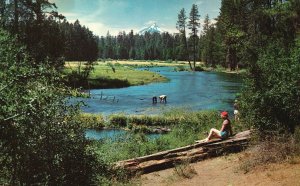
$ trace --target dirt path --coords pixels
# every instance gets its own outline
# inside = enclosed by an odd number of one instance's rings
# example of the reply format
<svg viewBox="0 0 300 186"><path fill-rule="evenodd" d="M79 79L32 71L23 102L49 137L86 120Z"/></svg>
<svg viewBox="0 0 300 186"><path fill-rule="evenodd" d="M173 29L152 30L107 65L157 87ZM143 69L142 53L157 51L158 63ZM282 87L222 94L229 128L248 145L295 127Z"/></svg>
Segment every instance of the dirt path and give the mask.
<svg viewBox="0 0 300 186"><path fill-rule="evenodd" d="M148 174L142 175L139 185L152 186L168 185L191 186L205 186L207 185L212 186L216 185L221 186L235 185L239 186L243 185L278 186L284 185L289 186L300 186L300 158L289 163L275 164L271 164L267 166L260 166L246 173L238 167L241 161L242 153L238 153L207 160L192 164L190 164L190 170L185 171L192 178L185 178L177 174L174 168L152 173Z"/></svg>

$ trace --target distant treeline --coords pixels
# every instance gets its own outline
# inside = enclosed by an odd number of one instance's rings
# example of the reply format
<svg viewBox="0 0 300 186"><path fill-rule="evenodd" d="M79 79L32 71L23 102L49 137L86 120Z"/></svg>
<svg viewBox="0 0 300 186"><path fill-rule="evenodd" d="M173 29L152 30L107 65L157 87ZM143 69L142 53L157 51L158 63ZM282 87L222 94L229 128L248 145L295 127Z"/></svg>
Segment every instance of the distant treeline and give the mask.
<svg viewBox="0 0 300 186"><path fill-rule="evenodd" d="M135 34L132 31L127 34L124 32L120 32L117 36L113 36L108 33L106 37L102 36L99 40L99 58L105 59L109 58L114 59L127 59L150 60L186 60L187 56L180 55L179 50L180 39L178 35L172 35L166 32L164 33L151 33L147 32L143 35Z"/></svg>

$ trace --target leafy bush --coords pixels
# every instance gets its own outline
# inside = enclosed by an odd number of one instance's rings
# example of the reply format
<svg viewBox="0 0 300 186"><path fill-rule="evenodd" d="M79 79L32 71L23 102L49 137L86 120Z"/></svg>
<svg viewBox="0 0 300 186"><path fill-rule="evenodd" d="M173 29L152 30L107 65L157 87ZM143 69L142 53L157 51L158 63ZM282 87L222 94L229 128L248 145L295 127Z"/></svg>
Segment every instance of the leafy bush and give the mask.
<svg viewBox="0 0 300 186"><path fill-rule="evenodd" d="M195 71L204 71L204 68L201 66L196 66L195 69Z"/></svg>
<svg viewBox="0 0 300 186"><path fill-rule="evenodd" d="M275 43L271 43L269 47L264 51L260 57L258 62L250 68L250 75L246 83L245 88L241 97L242 100L241 105L241 113L249 125L254 127L264 134L265 134L269 131L276 131L281 130L281 133L288 131L293 133L296 126L300 124L300 86L299 82L300 76L300 42L292 53L285 51Z"/></svg>
<svg viewBox="0 0 300 186"><path fill-rule="evenodd" d="M104 166L97 158L93 152L89 150L80 121L77 121L74 117L77 113L78 106L67 106L65 96L69 93L67 88L61 84L61 75L56 69L51 66L47 65L47 61L37 64L27 55L24 49L16 44L16 40L0 29L0 104L0 141L1 151L0 156L1 172L0 177L1 185L88 185L92 184L97 172L100 172Z"/></svg>

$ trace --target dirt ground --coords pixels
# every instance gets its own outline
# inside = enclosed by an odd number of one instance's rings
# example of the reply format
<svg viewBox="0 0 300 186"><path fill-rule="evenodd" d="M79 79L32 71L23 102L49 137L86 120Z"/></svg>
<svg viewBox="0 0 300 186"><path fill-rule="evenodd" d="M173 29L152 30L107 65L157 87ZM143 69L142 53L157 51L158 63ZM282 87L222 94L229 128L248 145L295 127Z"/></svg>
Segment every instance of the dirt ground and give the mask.
<svg viewBox="0 0 300 186"><path fill-rule="evenodd" d="M175 170L175 168L165 170L148 174L142 175L139 181L138 185L153 186L177 185L182 186L207 186L205 185L214 186L241 186L245 185L250 186L254 185L263 186L300 186L300 158L285 163L271 164L257 167L252 169L246 173L245 169L241 169L240 165L244 155L243 153L239 153L206 160L188 165L190 169L184 172L189 173L190 178L185 178L184 176L180 176Z"/></svg>

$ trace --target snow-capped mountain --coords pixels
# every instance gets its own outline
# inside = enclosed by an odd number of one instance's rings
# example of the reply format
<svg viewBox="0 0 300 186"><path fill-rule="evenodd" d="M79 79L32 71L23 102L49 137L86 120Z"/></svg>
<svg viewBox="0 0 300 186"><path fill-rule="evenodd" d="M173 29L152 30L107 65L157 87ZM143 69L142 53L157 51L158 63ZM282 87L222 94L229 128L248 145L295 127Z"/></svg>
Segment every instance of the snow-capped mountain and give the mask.
<svg viewBox="0 0 300 186"><path fill-rule="evenodd" d="M148 32L152 34L153 33L160 33L164 32L160 27L159 28L155 22L154 24L153 24L150 26L143 29L138 32L139 35L143 35L146 33L144 32Z"/></svg>

